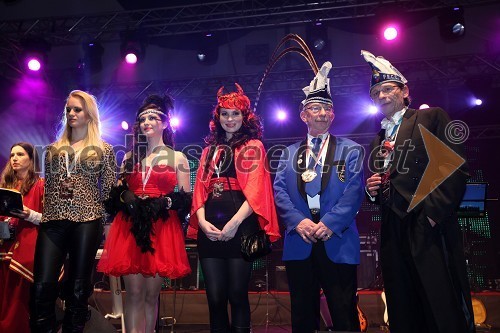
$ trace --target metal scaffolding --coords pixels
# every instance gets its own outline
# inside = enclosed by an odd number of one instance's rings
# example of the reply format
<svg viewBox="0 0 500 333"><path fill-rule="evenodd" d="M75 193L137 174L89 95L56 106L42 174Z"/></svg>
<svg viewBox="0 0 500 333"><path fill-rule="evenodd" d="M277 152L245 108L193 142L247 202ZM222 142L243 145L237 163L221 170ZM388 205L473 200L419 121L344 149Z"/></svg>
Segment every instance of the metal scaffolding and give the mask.
<svg viewBox="0 0 500 333"><path fill-rule="evenodd" d="M404 73L413 88L427 85L431 83L448 89L461 86L469 79L491 79L491 86L500 87L500 55L493 56L481 55L476 54L444 57L397 62L393 64ZM112 94L119 100L125 103L136 103L143 99L149 92L167 91L181 100L198 101L211 100L215 91L222 85L232 82L239 82L252 100L256 94L256 90L262 77L262 73L202 77L173 80L156 80L143 82L117 83L91 87L95 95ZM331 91L334 96L351 96L355 98L366 95L369 76L365 65L334 67L330 73ZM311 80L311 69L302 69L300 70L283 70L272 72L265 83L261 99L278 94L286 93L288 97L299 100L303 98L302 87Z"/></svg>
<svg viewBox="0 0 500 333"><path fill-rule="evenodd" d="M276 1L272 0L253 0L249 1L233 0L209 1L202 3L179 5L139 10L127 10L90 15L10 20L0 22L0 35L12 41L21 39L31 34L43 36L53 45L71 45L90 40L111 41L119 40L119 33L128 29L142 28L150 38L204 32L209 32L291 25L317 21L323 22L375 16L382 6L396 6L405 12L415 12L430 11L452 6L475 6L497 3L493 0L443 0L439 1L419 0L384 0L380 1L366 0L359 1L349 0L342 1L336 0L314 2L293 0Z"/></svg>

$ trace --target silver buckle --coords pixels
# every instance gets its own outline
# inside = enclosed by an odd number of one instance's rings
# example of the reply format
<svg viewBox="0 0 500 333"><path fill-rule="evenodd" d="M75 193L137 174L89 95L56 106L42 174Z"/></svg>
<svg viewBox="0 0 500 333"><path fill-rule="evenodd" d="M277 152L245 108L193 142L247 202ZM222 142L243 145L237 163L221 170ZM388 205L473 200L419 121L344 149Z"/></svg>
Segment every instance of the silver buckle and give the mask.
<svg viewBox="0 0 500 333"><path fill-rule="evenodd" d="M320 209L318 208L312 208L314 209L310 209L312 215L315 215L320 213Z"/></svg>

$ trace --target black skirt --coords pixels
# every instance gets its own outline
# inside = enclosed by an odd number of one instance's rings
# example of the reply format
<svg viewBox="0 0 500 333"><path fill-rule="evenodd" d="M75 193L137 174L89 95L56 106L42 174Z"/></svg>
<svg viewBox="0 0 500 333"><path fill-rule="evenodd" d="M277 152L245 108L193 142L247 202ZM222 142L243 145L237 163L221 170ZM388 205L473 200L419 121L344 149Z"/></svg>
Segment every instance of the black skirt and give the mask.
<svg viewBox="0 0 500 333"><path fill-rule="evenodd" d="M241 258L241 236L253 233L259 230L257 215L253 212L249 217L244 220L239 227L234 237L228 241L210 241L200 227L198 233L198 252L200 258ZM213 197L211 192L205 204L205 217L207 221L211 223L221 231L225 225L234 215L246 199L241 191L231 191L227 190L222 192L221 196L217 198Z"/></svg>

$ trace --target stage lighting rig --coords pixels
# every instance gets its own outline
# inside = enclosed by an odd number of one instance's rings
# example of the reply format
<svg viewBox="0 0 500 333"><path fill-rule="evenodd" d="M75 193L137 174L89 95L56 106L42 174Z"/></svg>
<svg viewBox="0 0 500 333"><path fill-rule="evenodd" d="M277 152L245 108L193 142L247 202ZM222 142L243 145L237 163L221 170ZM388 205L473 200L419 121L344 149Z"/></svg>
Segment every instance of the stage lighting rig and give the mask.
<svg viewBox="0 0 500 333"><path fill-rule="evenodd" d="M444 9L439 17L439 25L441 37L445 40L450 41L458 40L465 36L465 26L464 11L462 7L456 7L458 6Z"/></svg>
<svg viewBox="0 0 500 333"><path fill-rule="evenodd" d="M146 43L144 34L140 31L135 30L133 31L126 31L121 34L121 41L120 50L122 59L124 59L126 63L130 64L134 64L138 62L143 60L145 56Z"/></svg>
<svg viewBox="0 0 500 333"><path fill-rule="evenodd" d="M48 59L48 53L51 49L51 45L46 41L42 38L38 37L29 37L21 41L22 57L22 63L24 64L24 68L34 72L38 71L43 68L46 64Z"/></svg>

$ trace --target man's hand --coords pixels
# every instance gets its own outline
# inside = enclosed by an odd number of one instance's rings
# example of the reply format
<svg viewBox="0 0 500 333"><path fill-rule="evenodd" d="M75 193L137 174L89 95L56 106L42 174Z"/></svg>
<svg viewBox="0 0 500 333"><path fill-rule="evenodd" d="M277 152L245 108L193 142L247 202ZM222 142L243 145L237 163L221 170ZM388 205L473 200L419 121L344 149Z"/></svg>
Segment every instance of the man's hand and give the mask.
<svg viewBox="0 0 500 333"><path fill-rule="evenodd" d="M315 232L312 232L316 225L313 221L307 218L305 218L299 223L295 229L296 231L301 237L305 242L311 244L312 242L316 243L317 239L313 236Z"/></svg>
<svg viewBox="0 0 500 333"><path fill-rule="evenodd" d="M373 197L375 197L378 193L379 187L380 189L381 180L381 176L377 173L376 173L366 180L366 189L369 194Z"/></svg>
<svg viewBox="0 0 500 333"><path fill-rule="evenodd" d="M333 233L329 228L324 225L324 223L320 221L319 223L315 225L311 232L312 232L313 237L320 240L325 241L329 240L333 234Z"/></svg>

